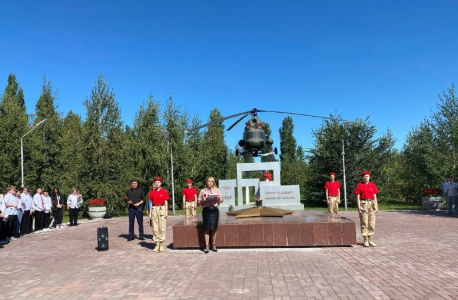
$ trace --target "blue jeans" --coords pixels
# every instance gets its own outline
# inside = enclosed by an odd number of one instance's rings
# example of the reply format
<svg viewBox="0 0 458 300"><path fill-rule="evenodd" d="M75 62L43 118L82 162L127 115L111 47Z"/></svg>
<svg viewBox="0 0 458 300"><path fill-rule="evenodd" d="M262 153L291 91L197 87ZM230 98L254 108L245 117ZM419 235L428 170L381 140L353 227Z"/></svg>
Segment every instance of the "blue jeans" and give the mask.
<svg viewBox="0 0 458 300"><path fill-rule="evenodd" d="M21 224L23 213L23 211L19 209L17 211L17 220L18 220L16 224L15 235L13 236L17 237L20 237L20 230ZM22 234L24 234L23 232Z"/></svg>
<svg viewBox="0 0 458 300"><path fill-rule="evenodd" d="M455 208L455 213L457 213L458 206L457 208L458 201L458 197L456 196L447 196L446 199L447 206L448 212L449 214L453 213L453 205Z"/></svg>

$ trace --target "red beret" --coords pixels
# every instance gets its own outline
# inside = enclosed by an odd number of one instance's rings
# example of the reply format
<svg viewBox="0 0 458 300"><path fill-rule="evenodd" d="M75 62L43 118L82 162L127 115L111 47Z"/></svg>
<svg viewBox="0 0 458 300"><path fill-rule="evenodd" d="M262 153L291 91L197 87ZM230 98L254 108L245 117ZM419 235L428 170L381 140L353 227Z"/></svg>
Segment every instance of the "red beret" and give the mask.
<svg viewBox="0 0 458 300"><path fill-rule="evenodd" d="M361 176L370 175L370 171L364 171L359 175Z"/></svg>
<svg viewBox="0 0 458 300"><path fill-rule="evenodd" d="M153 183L154 181L158 181L162 182L162 178L158 176L158 177L153 178Z"/></svg>
<svg viewBox="0 0 458 300"><path fill-rule="evenodd" d="M335 177L335 173L334 172L331 172L328 174L329 176L334 175Z"/></svg>
<svg viewBox="0 0 458 300"><path fill-rule="evenodd" d="M189 183L193 183L193 181L192 180L188 178L187 180L186 178L186 182Z"/></svg>

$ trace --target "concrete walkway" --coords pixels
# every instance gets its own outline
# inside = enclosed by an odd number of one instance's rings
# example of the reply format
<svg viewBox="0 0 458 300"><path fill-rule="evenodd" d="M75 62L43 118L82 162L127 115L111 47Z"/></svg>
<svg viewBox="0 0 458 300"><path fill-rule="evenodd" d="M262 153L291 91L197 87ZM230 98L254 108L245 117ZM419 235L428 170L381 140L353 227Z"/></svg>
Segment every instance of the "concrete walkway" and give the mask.
<svg viewBox="0 0 458 300"><path fill-rule="evenodd" d="M204 254L198 250L174 250L170 248L160 254L151 252L153 245L152 240L127 242L128 218L83 222L77 227L69 227L31 235L12 242L0 250L1 299L250 299L458 299L458 218L448 216L443 213L428 214L416 211L378 213L375 240L378 248L363 248L361 234L357 233L359 244L353 247L264 249L222 249L215 253ZM110 251L96 252L96 228L100 226L109 226ZM167 245L172 242L171 226L184 218L176 216L168 218ZM348 212L341 215L357 220L357 212ZM145 230L151 239L151 229L147 224Z"/></svg>

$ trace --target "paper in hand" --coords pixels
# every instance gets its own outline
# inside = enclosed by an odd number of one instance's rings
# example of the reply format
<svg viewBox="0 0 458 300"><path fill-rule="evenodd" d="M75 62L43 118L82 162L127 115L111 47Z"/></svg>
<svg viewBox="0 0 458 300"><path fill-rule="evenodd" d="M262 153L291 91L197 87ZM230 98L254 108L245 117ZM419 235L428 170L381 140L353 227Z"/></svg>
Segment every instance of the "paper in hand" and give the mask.
<svg viewBox="0 0 458 300"><path fill-rule="evenodd" d="M217 198L220 195L216 194L208 194L206 200L210 205L212 205L219 202Z"/></svg>

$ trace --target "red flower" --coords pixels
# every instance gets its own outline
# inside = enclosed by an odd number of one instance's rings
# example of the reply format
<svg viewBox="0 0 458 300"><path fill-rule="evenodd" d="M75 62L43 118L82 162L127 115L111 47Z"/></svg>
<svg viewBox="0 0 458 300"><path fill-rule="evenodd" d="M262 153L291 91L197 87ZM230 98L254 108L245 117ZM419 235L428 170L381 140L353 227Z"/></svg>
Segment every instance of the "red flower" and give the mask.
<svg viewBox="0 0 458 300"><path fill-rule="evenodd" d="M96 199L98 198L91 200L90 200L88 204L88 206L93 207L101 207L106 206L106 200L102 199Z"/></svg>
<svg viewBox="0 0 458 300"><path fill-rule="evenodd" d="M441 196L442 194L442 190L439 188L425 188L422 192L422 196L424 197L428 197Z"/></svg>

